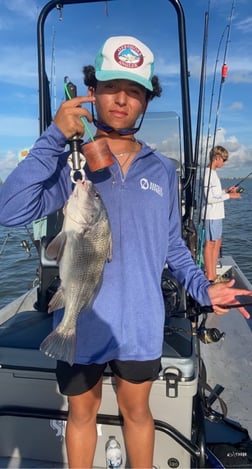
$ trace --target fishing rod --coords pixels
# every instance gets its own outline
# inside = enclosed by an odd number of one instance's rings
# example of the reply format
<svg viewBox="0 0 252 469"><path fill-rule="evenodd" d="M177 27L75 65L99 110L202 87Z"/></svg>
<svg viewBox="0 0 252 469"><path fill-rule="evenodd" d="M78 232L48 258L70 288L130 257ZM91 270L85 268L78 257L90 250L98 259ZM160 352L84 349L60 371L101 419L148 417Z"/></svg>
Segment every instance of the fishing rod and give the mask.
<svg viewBox="0 0 252 469"><path fill-rule="evenodd" d="M212 116L213 108L213 102L215 86L216 82L217 70L217 65L218 65L221 46L227 29L227 24L223 32L219 41L216 57L213 75L213 80L212 84L211 95L209 111L208 126L207 133L207 137L205 147L204 169L203 174L202 180L204 180L205 173L207 160L208 151L209 147L210 133ZM203 201L203 191L201 191L200 198L200 207L202 207ZM199 219L198 221L200 225L200 213L199 215Z"/></svg>
<svg viewBox="0 0 252 469"><path fill-rule="evenodd" d="M203 262L203 251L205 239L205 235L204 222L206 214L206 205L205 208L204 215L202 219L202 210L204 195L204 186L200 181L204 181L206 169L208 151L209 147L210 133L212 114L214 93L217 71L217 66L219 59L220 52L223 39L227 30L227 26L226 26L221 36L219 43L216 57L214 70L212 87L210 104L208 124L208 129L206 142L205 149L204 168L202 177L200 179L199 186L198 223L197 249L196 253L197 263L200 268ZM206 195L206 200L208 197L209 188ZM210 168L209 178L211 173L211 169Z"/></svg>
<svg viewBox="0 0 252 469"><path fill-rule="evenodd" d="M249 306L252 306L252 300L250 301L239 302L238 298L237 301L238 302L231 304L232 303L224 304L218 303L213 305L205 306L200 306L199 311L195 314L198 315L212 313L214 313L213 306L216 306L224 309L239 308L243 307L245 308ZM247 296L245 295L240 295L243 296Z"/></svg>
<svg viewBox="0 0 252 469"><path fill-rule="evenodd" d="M192 254L193 258L195 258L197 253L197 232L193 221L194 217L195 200L196 188L197 172L199 156L199 149L200 135L201 121L203 100L206 66L207 47L208 31L208 13L205 13L204 35L203 40L202 58L201 67L201 72L199 94L198 102L197 123L194 152L194 156L193 169L194 173L192 178L191 193L191 204L188 223L186 227L187 237L187 244Z"/></svg>
<svg viewBox="0 0 252 469"><path fill-rule="evenodd" d="M212 147L216 146L215 145L215 141L216 137L218 120L219 116L220 106L222 87L227 77L228 71L228 67L226 61L228 46L230 41L231 27L234 12L234 8L235 0L233 0L231 8L230 18L229 22L227 26L227 36L225 45L225 49L224 53L223 62L221 73L221 80L219 90L219 94L216 113L215 127L214 130L213 142Z"/></svg>
<svg viewBox="0 0 252 469"><path fill-rule="evenodd" d="M236 192L241 193L245 192L244 191L244 190L241 186L239 189L240 184L248 178L252 173L252 170L248 175L243 178L237 183L232 187L238 188ZM227 193L233 192L232 191L232 190L228 190Z"/></svg>
<svg viewBox="0 0 252 469"><path fill-rule="evenodd" d="M202 183L201 185L201 180L203 181L205 177L207 158L210 136L210 132L212 115L214 92L217 72L217 68L221 47L228 25L226 25L224 30L219 41L215 63L214 71L213 76L213 80L211 94L209 114L208 123L208 129L206 142L205 147L205 151L204 168L202 177L199 181L199 193L198 216L198 227L197 236L196 253L197 265L201 268L203 261L203 251L205 239L204 221L206 213L206 206L205 209L203 220L201 215L203 203L204 193L204 188ZM209 3L207 15L209 16L210 12L210 1ZM206 197L208 197L208 192Z"/></svg>
<svg viewBox="0 0 252 469"><path fill-rule="evenodd" d="M225 309L236 308L251 306L252 306L252 302L244 302L246 303L241 303L227 304L223 305L221 304L215 305L221 307Z"/></svg>
<svg viewBox="0 0 252 469"><path fill-rule="evenodd" d="M233 0L231 10L229 22L226 26L219 43L218 51L216 60L214 76L214 81L212 89L212 98L213 96L213 90L215 82L215 76L217 68L217 64L220 50L221 43L225 33L227 30L227 34L223 59L223 62L221 72L221 78L217 103L215 123L212 145L212 149L215 145L217 131L221 100L222 88L227 76L228 71L228 67L226 61L228 46L230 39L231 25L233 16L235 0ZM205 198L206 200L203 221L203 226L201 226L201 208L203 203L203 199L204 187L202 187L201 196L201 205L199 211L199 215L198 224L199 228L198 230L197 251L196 255L197 261L198 266L201 267L203 260L203 252L205 233L204 226L205 220L207 207L207 203L209 191L209 186L211 174L211 168L210 168L207 193ZM209 115L209 120L207 142L206 148L205 165L206 167L206 160L207 156L208 146L210 135L210 124L211 118ZM210 109L212 113L212 111L212 100ZM204 169L204 178L205 176L205 167Z"/></svg>
<svg viewBox="0 0 252 469"><path fill-rule="evenodd" d="M234 187L239 187L239 185L247 179L252 173L252 170L248 175L241 179L239 182L234 185Z"/></svg>

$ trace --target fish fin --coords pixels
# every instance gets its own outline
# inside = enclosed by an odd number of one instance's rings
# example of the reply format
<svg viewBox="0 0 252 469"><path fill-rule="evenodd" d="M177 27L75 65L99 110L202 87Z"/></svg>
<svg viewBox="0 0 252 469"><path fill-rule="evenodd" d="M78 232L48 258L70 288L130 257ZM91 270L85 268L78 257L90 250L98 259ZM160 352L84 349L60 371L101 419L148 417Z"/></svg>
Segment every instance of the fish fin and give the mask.
<svg viewBox="0 0 252 469"><path fill-rule="evenodd" d="M75 329L71 330L66 333L60 332L57 328L51 332L43 341L40 346L40 350L48 356L57 360L61 360L62 361L67 362L71 365L73 365L75 360L76 348L76 338Z"/></svg>
<svg viewBox="0 0 252 469"><path fill-rule="evenodd" d="M51 259L56 259L57 263L59 263L59 262L62 257L64 250L67 237L66 233L61 231L61 232L57 234L55 238L50 242L46 249L46 256Z"/></svg>
<svg viewBox="0 0 252 469"><path fill-rule="evenodd" d="M50 313L55 310L63 308L65 305L65 297L63 289L60 287L52 297L50 300L48 307L48 313Z"/></svg>
<svg viewBox="0 0 252 469"><path fill-rule="evenodd" d="M107 262L111 262L112 258L112 236L110 236L109 244L108 249L107 258Z"/></svg>

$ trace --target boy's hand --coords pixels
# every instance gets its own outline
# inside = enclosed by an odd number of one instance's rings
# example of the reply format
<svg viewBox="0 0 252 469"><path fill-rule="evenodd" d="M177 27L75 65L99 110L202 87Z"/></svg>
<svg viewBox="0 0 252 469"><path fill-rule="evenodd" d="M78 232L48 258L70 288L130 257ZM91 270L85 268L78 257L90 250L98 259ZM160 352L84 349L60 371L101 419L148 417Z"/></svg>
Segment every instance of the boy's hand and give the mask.
<svg viewBox="0 0 252 469"><path fill-rule="evenodd" d="M92 116L90 112L85 108L81 106L84 103L90 103L95 101L95 97L80 96L66 101L62 103L57 112L54 119L54 122L57 126L63 133L66 137L68 139L72 138L76 135L80 137L84 135L85 130L83 122L81 121L81 117L85 117L88 121L88 122L92 122Z"/></svg>
<svg viewBox="0 0 252 469"><path fill-rule="evenodd" d="M237 307L234 305L240 304L240 300L237 299L238 296L252 296L252 290L232 288L236 280L231 280L228 282L222 282L208 286L208 292L214 312L219 315L226 314L232 306ZM244 318L249 319L250 315L248 311L243 306L237 308ZM252 297L251 300L252 303Z"/></svg>

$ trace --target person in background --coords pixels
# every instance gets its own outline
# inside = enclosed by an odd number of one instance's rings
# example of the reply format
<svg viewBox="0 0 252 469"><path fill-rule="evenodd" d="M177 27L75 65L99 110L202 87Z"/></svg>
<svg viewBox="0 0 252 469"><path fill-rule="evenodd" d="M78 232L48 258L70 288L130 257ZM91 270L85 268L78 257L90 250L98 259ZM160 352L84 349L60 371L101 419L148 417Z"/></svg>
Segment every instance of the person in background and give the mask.
<svg viewBox="0 0 252 469"><path fill-rule="evenodd" d="M209 164L205 171L204 182L204 193L206 202L202 212L202 216L205 229L204 260L204 265L206 276L210 282L216 282L224 279L217 277L217 263L219 258L222 242L223 219L225 218L224 201L231 199L240 199L241 195L235 186L231 186L223 190L222 187L221 182L216 170L223 167L229 156L228 151L222 146L219 145L212 148L209 154Z"/></svg>
<svg viewBox="0 0 252 469"><path fill-rule="evenodd" d="M69 152L65 151L66 142L76 135L83 136L85 129L81 119L85 117L89 122L93 121L97 129L95 139L105 139L113 155L114 163L103 171L92 172L85 166L86 177L94 183L107 209L112 231L112 260L105 265L102 284L91 306L79 314L77 328L77 348L74 366L58 360L56 373L61 393L68 396L69 410L66 431L67 454L70 468L92 468L97 440L96 418L101 404L103 373L108 363L114 375L118 406L123 417L123 432L131 468L153 468L154 423L149 404L149 398L153 381L157 379L161 368L161 362L165 313L161 284L161 276L166 262L174 276L200 305L211 305L216 314L225 314L228 310L224 305L237 303L236 295L252 295L252 291L233 288L234 281L211 286L203 272L195 265L190 252L181 236L181 224L178 200L178 179L173 161L134 137L137 131L150 101L162 93L158 78L154 73L154 57L152 51L137 38L125 36L109 37L97 53L95 64L84 67L84 81L88 89L88 96L79 96L61 104L52 123L35 143L28 156L9 176L1 190L0 197L0 223L7 226L23 225L54 212L63 207L73 189L67 160ZM54 326L62 319L62 310L54 311ZM242 306L239 311L248 319L249 315ZM84 106L91 103L92 113Z"/></svg>

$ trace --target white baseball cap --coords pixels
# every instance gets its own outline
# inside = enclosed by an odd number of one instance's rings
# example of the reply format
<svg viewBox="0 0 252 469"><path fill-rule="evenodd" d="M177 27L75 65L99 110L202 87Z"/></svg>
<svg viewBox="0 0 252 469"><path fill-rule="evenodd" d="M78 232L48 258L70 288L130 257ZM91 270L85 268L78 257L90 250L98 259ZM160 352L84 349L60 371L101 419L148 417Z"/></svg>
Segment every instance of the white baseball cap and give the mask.
<svg viewBox="0 0 252 469"><path fill-rule="evenodd" d="M143 43L134 37L128 36L118 36L108 38L97 54L95 62L95 76L98 81L106 81L116 79L127 79L138 83L152 92L153 88L151 80L153 75L154 67L154 56L150 49Z"/></svg>

